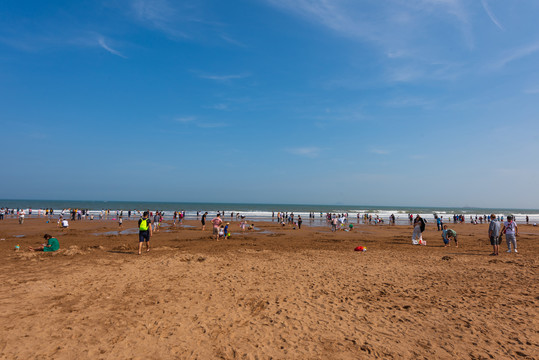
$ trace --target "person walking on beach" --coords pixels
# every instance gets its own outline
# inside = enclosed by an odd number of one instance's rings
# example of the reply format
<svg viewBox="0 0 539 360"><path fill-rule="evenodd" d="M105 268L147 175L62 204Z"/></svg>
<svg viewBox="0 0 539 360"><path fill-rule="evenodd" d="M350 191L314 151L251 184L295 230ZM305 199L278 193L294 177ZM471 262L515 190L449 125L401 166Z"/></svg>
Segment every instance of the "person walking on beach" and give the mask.
<svg viewBox="0 0 539 360"><path fill-rule="evenodd" d="M141 255L143 243L146 242L147 253L150 251L150 240L152 233L151 220L148 218L149 214L147 211L145 211L142 218L138 220L139 230L139 245L138 254Z"/></svg>
<svg viewBox="0 0 539 360"><path fill-rule="evenodd" d="M413 223L414 228L412 236L412 244L416 245L421 243L423 241L422 236L422 232L424 231L425 227L425 223L424 221L419 214L418 214L414 220Z"/></svg>
<svg viewBox="0 0 539 360"><path fill-rule="evenodd" d="M504 224L501 231L503 235L503 232L506 236L506 240L508 248L507 252L511 254L511 245L512 245L515 253L518 253L517 246L516 236L518 236L518 227L512 215L508 215L507 220Z"/></svg>
<svg viewBox="0 0 539 360"><path fill-rule="evenodd" d="M489 225L488 234L490 241L490 242L493 247L493 253L489 255L494 256L499 255L500 233L501 224L496 220L496 216L495 214L491 214L490 218L491 218L490 224Z"/></svg>
<svg viewBox="0 0 539 360"><path fill-rule="evenodd" d="M301 229L302 221L302 219L300 215L298 215L297 223L298 225L298 229Z"/></svg>
<svg viewBox="0 0 539 360"><path fill-rule="evenodd" d="M215 238L217 242L219 239L219 228L222 222L222 219L219 217L221 216L219 212L216 217L211 220L211 221L213 225L213 235L215 235Z"/></svg>
<svg viewBox="0 0 539 360"><path fill-rule="evenodd" d="M19 224L23 224L24 222L25 214L24 209L21 209L19 212L19 216L18 221L19 219Z"/></svg>
<svg viewBox="0 0 539 360"><path fill-rule="evenodd" d="M201 221L202 227L202 231L205 231L205 227L206 219L208 212L205 212L202 216Z"/></svg>
<svg viewBox="0 0 539 360"><path fill-rule="evenodd" d="M441 217L437 216L436 217L437 227L437 231L439 231L443 230L442 221Z"/></svg>
<svg viewBox="0 0 539 360"><path fill-rule="evenodd" d="M156 212L153 218L153 230L154 232L158 232L160 230L158 229L159 223L159 212Z"/></svg>

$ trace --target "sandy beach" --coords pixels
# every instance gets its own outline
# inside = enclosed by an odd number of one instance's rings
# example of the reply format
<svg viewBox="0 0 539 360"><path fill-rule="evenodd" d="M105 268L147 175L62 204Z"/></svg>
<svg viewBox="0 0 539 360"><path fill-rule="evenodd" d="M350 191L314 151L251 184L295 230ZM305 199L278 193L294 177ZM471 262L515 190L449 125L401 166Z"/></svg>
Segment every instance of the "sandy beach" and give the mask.
<svg viewBox="0 0 539 360"><path fill-rule="evenodd" d="M493 251L486 236L488 225L449 224L459 235L459 248L445 248L435 225L429 224L424 234L428 246L411 246L412 226L357 225L352 232L332 232L326 227L303 227L300 231L269 222L255 222L256 230L242 234L237 222L231 222L232 238L217 242L211 239L211 225L202 232L197 221L187 221L180 227L165 227L152 238L152 251L137 256L138 236L134 234L117 235L118 225L115 221L73 221L68 231L59 231L55 222L47 224L42 217L18 225L16 218L0 221L0 308L0 359L422 359L539 359L538 283L539 227L519 224L518 254L507 254L504 240L499 256L488 256ZM57 253L34 253L25 249L42 244L45 232L57 236L61 247ZM124 220L123 230L136 228L135 220ZM353 252L357 245L367 246L367 252ZM21 251L13 250L20 243Z"/></svg>

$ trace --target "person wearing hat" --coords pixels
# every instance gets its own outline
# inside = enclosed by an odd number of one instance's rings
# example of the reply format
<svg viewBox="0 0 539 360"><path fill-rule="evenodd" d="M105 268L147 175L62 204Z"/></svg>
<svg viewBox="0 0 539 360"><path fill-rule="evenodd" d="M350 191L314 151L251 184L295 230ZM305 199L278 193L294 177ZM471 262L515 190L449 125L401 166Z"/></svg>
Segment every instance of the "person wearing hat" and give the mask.
<svg viewBox="0 0 539 360"><path fill-rule="evenodd" d="M507 220L504 224L502 228L501 233L506 235L506 240L508 248L507 252L511 254L511 245L513 245L514 253L518 253L517 247L516 236L518 236L518 227L512 215L508 215Z"/></svg>

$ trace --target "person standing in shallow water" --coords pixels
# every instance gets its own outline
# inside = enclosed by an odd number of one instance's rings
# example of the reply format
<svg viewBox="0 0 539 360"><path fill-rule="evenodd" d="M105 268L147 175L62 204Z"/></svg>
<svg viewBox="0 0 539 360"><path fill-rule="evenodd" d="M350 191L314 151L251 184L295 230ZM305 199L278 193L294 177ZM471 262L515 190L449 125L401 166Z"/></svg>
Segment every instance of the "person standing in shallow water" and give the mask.
<svg viewBox="0 0 539 360"><path fill-rule="evenodd" d="M206 231L205 230L206 219L208 212L205 212L202 216L201 222L202 226L202 231Z"/></svg>

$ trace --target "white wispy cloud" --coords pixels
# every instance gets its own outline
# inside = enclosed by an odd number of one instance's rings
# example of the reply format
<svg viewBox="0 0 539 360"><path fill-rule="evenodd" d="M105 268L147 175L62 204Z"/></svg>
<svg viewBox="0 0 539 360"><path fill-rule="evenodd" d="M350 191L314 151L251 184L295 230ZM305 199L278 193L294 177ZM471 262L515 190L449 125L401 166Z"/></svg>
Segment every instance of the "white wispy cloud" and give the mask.
<svg viewBox="0 0 539 360"><path fill-rule="evenodd" d="M229 108L228 104L220 103L219 104L211 105L212 106L207 106L208 109L221 110L221 111L228 110Z"/></svg>
<svg viewBox="0 0 539 360"><path fill-rule="evenodd" d="M481 0L481 1L483 8L489 17L490 19L499 29L504 30L505 30L496 17L490 8L487 2L487 0Z"/></svg>
<svg viewBox="0 0 539 360"><path fill-rule="evenodd" d="M198 127L207 129L218 128L228 127L228 124L220 122L201 122L197 124Z"/></svg>
<svg viewBox="0 0 539 360"><path fill-rule="evenodd" d="M376 40L376 33L369 23L360 18L353 19L347 9L342 7L342 1L314 0L299 0L295 1L283 0L266 0L270 5L279 8L310 20L316 23L319 23L333 30L341 33L347 36Z"/></svg>
<svg viewBox="0 0 539 360"><path fill-rule="evenodd" d="M185 125L190 124L189 126L195 126L201 128L209 129L214 128L219 128L226 127L229 125L223 122L211 122L201 118L194 116L181 116L183 117L178 117L174 119L174 121Z"/></svg>
<svg viewBox="0 0 539 360"><path fill-rule="evenodd" d="M105 37L100 36L99 38L98 36L98 43L101 47L107 51L112 54L123 58L127 58L127 57L118 51L109 46L106 42L104 38Z"/></svg>
<svg viewBox="0 0 539 360"><path fill-rule="evenodd" d="M389 155L390 153L390 151L383 149L371 149L370 152L374 154L381 155Z"/></svg>
<svg viewBox="0 0 539 360"><path fill-rule="evenodd" d="M265 0L268 4L326 27L346 36L376 43L376 45L396 45L403 39L401 33L409 33L410 29L421 29L422 23L417 26L418 22L424 23L434 15L439 16L447 15L458 20L459 26L469 24L469 16L463 5L461 0L428 0L410 1L390 0L374 4L369 12L365 12L361 2L354 2L342 0ZM388 54L394 55L400 53L389 49ZM466 26L464 30L468 31L470 27ZM398 29L406 30L399 33Z"/></svg>
<svg viewBox="0 0 539 360"><path fill-rule="evenodd" d="M200 73L198 76L203 79L205 79L224 82L237 79L242 79L251 76L249 73L231 74L221 75Z"/></svg>
<svg viewBox="0 0 539 360"><path fill-rule="evenodd" d="M189 123L195 121L197 118L194 116L183 116L173 119L177 122L182 123Z"/></svg>
<svg viewBox="0 0 539 360"><path fill-rule="evenodd" d="M432 100L426 99L421 97L407 96L403 96L401 97L397 97L389 100L384 103L384 105L392 107L422 107L424 108L432 106L433 102Z"/></svg>
<svg viewBox="0 0 539 360"><path fill-rule="evenodd" d="M236 46L245 48L247 45L227 35L221 34L220 37L227 42L231 44Z"/></svg>
<svg viewBox="0 0 539 360"><path fill-rule="evenodd" d="M523 91L526 94L539 94L539 87L534 87L536 88L528 88Z"/></svg>
<svg viewBox="0 0 539 360"><path fill-rule="evenodd" d="M444 64L435 65L435 63L448 59L448 52L439 47L439 38L435 36L437 26L444 26L455 29L451 47L458 48L468 51L474 48L474 40L471 16L463 0L417 0L413 1L391 0L369 2L368 10L365 10L365 2L344 0L259 0L292 15L304 19L320 27L328 29L339 35L361 42L367 42L376 48L392 62L387 67L388 82L413 82L421 79L434 77L439 80L444 80L437 71L436 67L445 68ZM422 68L426 61L431 63L427 72Z"/></svg>
<svg viewBox="0 0 539 360"><path fill-rule="evenodd" d="M531 55L539 51L539 42L527 45L526 45L516 49L512 49L508 54L490 65L490 69L497 70L503 67L512 62Z"/></svg>
<svg viewBox="0 0 539 360"><path fill-rule="evenodd" d="M295 148L289 148L285 150L290 153L295 155L313 158L318 157L321 151L321 149L317 147L299 147Z"/></svg>
<svg viewBox="0 0 539 360"><path fill-rule="evenodd" d="M184 31L180 29L178 25L184 22L186 18L180 19L180 13L174 5L166 0L131 0L131 10L137 20L169 35L176 38L190 38Z"/></svg>

